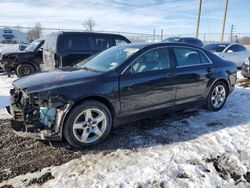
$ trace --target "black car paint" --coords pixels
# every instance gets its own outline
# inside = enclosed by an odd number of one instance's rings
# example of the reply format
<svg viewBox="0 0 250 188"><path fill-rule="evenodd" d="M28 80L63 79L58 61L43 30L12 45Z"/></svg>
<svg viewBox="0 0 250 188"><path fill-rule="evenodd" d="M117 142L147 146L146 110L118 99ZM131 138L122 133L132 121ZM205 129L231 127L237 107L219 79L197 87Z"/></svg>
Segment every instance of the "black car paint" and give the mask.
<svg viewBox="0 0 250 188"><path fill-rule="evenodd" d="M104 103L111 111L115 124L117 124L135 120L146 113L154 114L155 110L163 111L168 110L173 111L189 104L198 103L203 104L211 87L216 81L221 80L227 85L229 93L233 90L236 79L236 67L233 63L225 61L213 54L203 49L193 47L193 46L175 43L161 43L157 44L144 44L144 47L129 58L120 66L114 70L104 73L81 69L67 67L50 73L41 73L23 78L18 80L13 83L15 89L11 91L12 97L15 96L17 91L24 91L29 97L25 100L34 105L34 97L40 100L35 104L39 106L45 105L52 106L60 109L60 119L54 130L61 140L62 137L62 129L65 118L71 109L82 101L88 99L93 99ZM159 73L148 72L138 75L130 75L126 68L136 59L145 52L155 48L167 47L171 50L172 47L182 47L193 48L205 54L213 63L197 66L193 66L176 68L175 58L171 55L172 63L171 68L167 71L162 69ZM15 109L16 100L11 108Z"/></svg>
<svg viewBox="0 0 250 188"><path fill-rule="evenodd" d="M42 49L40 49L44 42L44 40L41 40L40 43L34 51L34 52L25 51L21 51L6 53L3 54L2 63L1 61L1 66L6 73L7 71L8 75L11 71L15 71L18 66L19 65L25 63L31 64L34 67L35 71L40 71L40 65L42 62L42 58L43 54L42 53Z"/></svg>

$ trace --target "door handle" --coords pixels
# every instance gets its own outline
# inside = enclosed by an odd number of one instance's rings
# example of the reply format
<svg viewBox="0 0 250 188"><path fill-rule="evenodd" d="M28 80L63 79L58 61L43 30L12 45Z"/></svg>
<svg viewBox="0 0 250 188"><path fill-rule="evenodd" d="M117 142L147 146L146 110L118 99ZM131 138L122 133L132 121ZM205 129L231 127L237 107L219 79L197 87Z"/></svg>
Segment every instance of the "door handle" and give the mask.
<svg viewBox="0 0 250 188"><path fill-rule="evenodd" d="M166 77L169 78L169 77L173 77L174 75L174 73L167 73Z"/></svg>

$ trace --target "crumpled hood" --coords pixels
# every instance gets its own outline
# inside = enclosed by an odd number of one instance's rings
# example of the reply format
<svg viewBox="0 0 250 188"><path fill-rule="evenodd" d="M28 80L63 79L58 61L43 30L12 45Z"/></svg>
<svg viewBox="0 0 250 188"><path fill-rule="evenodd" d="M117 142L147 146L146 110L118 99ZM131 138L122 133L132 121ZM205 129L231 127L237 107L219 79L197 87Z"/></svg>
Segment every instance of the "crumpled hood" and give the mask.
<svg viewBox="0 0 250 188"><path fill-rule="evenodd" d="M66 68L62 68L52 72L47 72L39 73L21 78L13 82L14 87L18 89L26 90L26 92L30 93L48 90L59 87L61 87L78 83L78 82L82 82L90 80L91 78L101 74L103 73L98 72L90 71L83 69L81 69L70 67ZM67 92L67 90L65 87L65 92Z"/></svg>
<svg viewBox="0 0 250 188"><path fill-rule="evenodd" d="M23 51L13 51L11 52L2 52L2 55L5 56L10 56L20 54L27 53Z"/></svg>
<svg viewBox="0 0 250 188"><path fill-rule="evenodd" d="M4 52L6 51L2 51L0 54L0 60L3 60L4 56L6 59L6 57L18 54L19 53L24 53L20 51L11 51L13 52L8 51Z"/></svg>

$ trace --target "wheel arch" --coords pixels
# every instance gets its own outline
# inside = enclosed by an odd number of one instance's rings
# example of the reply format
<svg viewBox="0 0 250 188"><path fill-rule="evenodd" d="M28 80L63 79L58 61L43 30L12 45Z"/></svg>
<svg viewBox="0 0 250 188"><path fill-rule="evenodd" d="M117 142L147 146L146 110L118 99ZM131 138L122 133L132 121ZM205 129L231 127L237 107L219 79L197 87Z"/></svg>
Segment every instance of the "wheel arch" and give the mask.
<svg viewBox="0 0 250 188"><path fill-rule="evenodd" d="M86 101L92 100L95 101L102 103L106 106L107 106L107 107L110 111L112 118L113 120L116 116L116 112L114 107L110 101L104 97L98 96L88 96L90 97L85 97L75 102L69 109L66 113L61 123L60 129L59 129L61 133L61 137L63 138L64 137L63 133L64 125L65 127L65 122L68 116L73 109L78 105Z"/></svg>
<svg viewBox="0 0 250 188"><path fill-rule="evenodd" d="M230 85L227 79L223 77L219 77L221 78L218 78L209 83L208 84L208 88L206 92L206 96L205 94L206 98L208 96L211 89L215 84L219 82L223 82L225 85L227 90L227 94L229 94L230 89Z"/></svg>

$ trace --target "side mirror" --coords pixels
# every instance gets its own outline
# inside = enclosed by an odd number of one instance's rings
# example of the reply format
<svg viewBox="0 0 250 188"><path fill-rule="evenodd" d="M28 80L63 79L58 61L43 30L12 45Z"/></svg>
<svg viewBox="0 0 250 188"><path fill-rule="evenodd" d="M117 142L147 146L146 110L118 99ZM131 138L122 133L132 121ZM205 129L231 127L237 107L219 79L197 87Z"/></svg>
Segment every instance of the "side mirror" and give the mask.
<svg viewBox="0 0 250 188"><path fill-rule="evenodd" d="M235 51L231 50L228 50L227 53L233 53Z"/></svg>

